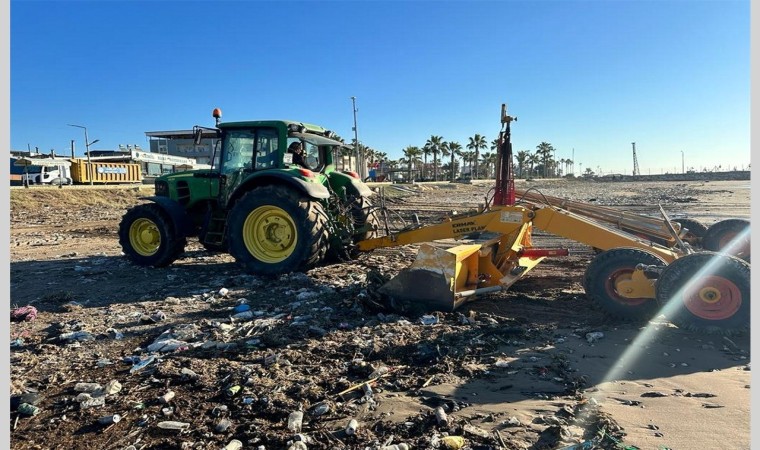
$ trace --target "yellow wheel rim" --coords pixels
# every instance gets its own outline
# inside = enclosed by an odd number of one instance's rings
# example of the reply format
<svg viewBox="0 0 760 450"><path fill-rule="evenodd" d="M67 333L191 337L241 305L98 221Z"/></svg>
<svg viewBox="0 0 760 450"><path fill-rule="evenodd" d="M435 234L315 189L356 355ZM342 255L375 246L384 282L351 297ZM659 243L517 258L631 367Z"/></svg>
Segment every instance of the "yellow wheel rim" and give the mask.
<svg viewBox="0 0 760 450"><path fill-rule="evenodd" d="M247 217L243 225L243 240L248 251L259 260L266 263L278 263L289 257L296 249L298 235L295 223L289 214L281 208L274 206L262 206L253 210Z"/></svg>
<svg viewBox="0 0 760 450"><path fill-rule="evenodd" d="M151 219L141 218L134 221L130 227L129 232L129 238L131 246L136 252L142 256L153 256L158 250L161 243L161 238L159 230L156 224Z"/></svg>
<svg viewBox="0 0 760 450"><path fill-rule="evenodd" d="M711 304L719 302L721 298L721 294L720 290L713 287L705 287L699 291L699 296L700 300L706 303Z"/></svg>

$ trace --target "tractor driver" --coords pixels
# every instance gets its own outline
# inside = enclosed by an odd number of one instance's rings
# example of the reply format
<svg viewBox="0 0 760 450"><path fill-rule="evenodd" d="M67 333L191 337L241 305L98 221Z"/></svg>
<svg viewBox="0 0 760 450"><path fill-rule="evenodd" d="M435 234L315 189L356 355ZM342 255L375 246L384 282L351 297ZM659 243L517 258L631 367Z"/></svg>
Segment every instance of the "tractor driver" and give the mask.
<svg viewBox="0 0 760 450"><path fill-rule="evenodd" d="M303 147L301 141L296 141L291 143L288 148L288 152L293 154L293 160L292 158L293 163L297 164L302 167L309 168L306 162L305 158L303 154Z"/></svg>

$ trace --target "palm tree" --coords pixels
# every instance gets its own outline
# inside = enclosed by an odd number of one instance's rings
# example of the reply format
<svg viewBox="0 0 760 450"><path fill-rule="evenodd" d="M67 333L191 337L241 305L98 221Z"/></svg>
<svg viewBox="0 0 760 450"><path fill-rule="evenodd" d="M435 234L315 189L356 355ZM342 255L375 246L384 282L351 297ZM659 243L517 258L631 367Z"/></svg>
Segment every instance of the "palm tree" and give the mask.
<svg viewBox="0 0 760 450"><path fill-rule="evenodd" d="M474 166L475 174L475 180L478 176L478 165L479 153L480 149L484 149L487 148L487 145L485 137L478 134L473 135L475 136L469 138L469 142L466 147L470 150L474 150L474 160L475 168Z"/></svg>
<svg viewBox="0 0 760 450"><path fill-rule="evenodd" d="M462 145L455 141L453 142L449 142L447 146L450 153L451 159L450 168L451 166L451 177L450 181L454 182L456 178L456 169L455 158L461 155Z"/></svg>
<svg viewBox="0 0 760 450"><path fill-rule="evenodd" d="M494 161L495 163L496 155L496 154L490 152L486 152L481 155L481 159L483 163L485 166L485 178L490 178L491 170L491 165Z"/></svg>
<svg viewBox="0 0 760 450"><path fill-rule="evenodd" d="M406 158L405 160L407 164L408 168L409 179L412 180L412 173L413 167L415 162L419 161L419 157L423 152L419 147L413 146L408 146L402 151Z"/></svg>
<svg viewBox="0 0 760 450"><path fill-rule="evenodd" d="M440 147L441 156L441 160L442 162L444 158L449 156L451 152L449 145L449 142L443 141L445 142L441 142ZM443 169L443 164L441 167L442 171Z"/></svg>
<svg viewBox="0 0 760 450"><path fill-rule="evenodd" d="M433 154L434 160L434 181L437 181L437 156L440 151L440 149L443 139L441 136L432 135L426 142L424 148L427 148Z"/></svg>
<svg viewBox="0 0 760 450"><path fill-rule="evenodd" d="M432 151L430 147L426 145L421 148L422 155L424 156L424 163L422 168L421 177L423 181L426 179L427 175L427 159L428 155L430 155Z"/></svg>
<svg viewBox="0 0 760 450"><path fill-rule="evenodd" d="M540 162L540 157L538 153L529 153L527 160L527 162L530 166L529 177L532 177L534 173L534 167L536 164Z"/></svg>
<svg viewBox="0 0 760 450"><path fill-rule="evenodd" d="M552 154L555 150L552 145L546 142L542 142L536 147L536 152L543 164L543 176L548 178L548 172L549 164L552 159Z"/></svg>
<svg viewBox="0 0 760 450"><path fill-rule="evenodd" d="M516 159L518 169L519 177L523 177L524 169L529 159L530 155L529 151L525 150L522 150L517 152Z"/></svg>

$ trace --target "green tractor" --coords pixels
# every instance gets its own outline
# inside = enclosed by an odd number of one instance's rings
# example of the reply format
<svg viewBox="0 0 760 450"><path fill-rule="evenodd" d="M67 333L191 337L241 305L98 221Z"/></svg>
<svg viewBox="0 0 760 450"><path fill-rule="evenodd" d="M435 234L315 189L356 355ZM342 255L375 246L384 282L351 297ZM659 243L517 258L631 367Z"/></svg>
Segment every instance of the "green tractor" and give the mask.
<svg viewBox="0 0 760 450"><path fill-rule="evenodd" d="M343 143L335 139L334 133L319 126L298 122L270 120L220 123L221 111L215 108L216 128L194 127L195 142L199 144L204 131L213 130L218 135L211 169L195 170L164 175L155 180L155 196L142 198L150 202L135 206L125 213L119 227L119 240L125 255L136 265L160 267L169 265L183 253L188 237L196 237L207 250L230 253L248 273L271 275L310 269L325 259L349 259L356 256L356 242L376 236L380 228L379 213L368 198L374 193L355 173L335 170L334 157ZM301 144L302 153L296 156L288 151L296 141Z"/></svg>

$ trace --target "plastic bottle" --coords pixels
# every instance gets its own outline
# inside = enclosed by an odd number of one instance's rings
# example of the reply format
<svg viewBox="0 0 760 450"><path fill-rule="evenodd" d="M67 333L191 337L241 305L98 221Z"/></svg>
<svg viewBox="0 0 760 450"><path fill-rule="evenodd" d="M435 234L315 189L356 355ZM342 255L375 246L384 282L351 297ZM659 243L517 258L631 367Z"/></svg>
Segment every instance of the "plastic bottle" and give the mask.
<svg viewBox="0 0 760 450"><path fill-rule="evenodd" d="M287 426L288 430L292 432L297 433L301 431L303 416L303 411L295 411L289 414Z"/></svg>
<svg viewBox="0 0 760 450"><path fill-rule="evenodd" d="M354 435L356 433L358 426L358 421L355 419L351 419L348 424L345 430L345 433L350 436Z"/></svg>
<svg viewBox="0 0 760 450"><path fill-rule="evenodd" d="M182 430L186 429L190 427L189 423L173 421L162 421L157 424L158 427L162 429L173 430Z"/></svg>
<svg viewBox="0 0 760 450"><path fill-rule="evenodd" d="M438 425L442 427L447 427L449 424L448 418L446 413L443 409L443 408L439 406L435 410L435 414L436 420Z"/></svg>
<svg viewBox="0 0 760 450"><path fill-rule="evenodd" d="M115 415L104 416L99 418L98 421L100 424L107 425L117 423L121 420L121 416L118 414L113 414Z"/></svg>
<svg viewBox="0 0 760 450"><path fill-rule="evenodd" d="M40 410L39 408L35 406L28 403L21 403L18 408L18 412L21 414L32 416L39 414Z"/></svg>

